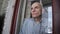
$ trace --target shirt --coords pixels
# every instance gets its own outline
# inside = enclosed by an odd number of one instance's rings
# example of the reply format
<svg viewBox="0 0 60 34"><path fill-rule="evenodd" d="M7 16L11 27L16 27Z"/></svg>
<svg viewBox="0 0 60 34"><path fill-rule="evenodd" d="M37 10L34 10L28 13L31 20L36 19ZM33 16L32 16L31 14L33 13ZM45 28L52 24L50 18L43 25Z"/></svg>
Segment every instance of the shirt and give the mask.
<svg viewBox="0 0 60 34"><path fill-rule="evenodd" d="M22 29L21 28L19 34L46 34L47 30L47 19L41 19L40 23L38 24L35 22L33 18L28 18L30 19L25 19Z"/></svg>

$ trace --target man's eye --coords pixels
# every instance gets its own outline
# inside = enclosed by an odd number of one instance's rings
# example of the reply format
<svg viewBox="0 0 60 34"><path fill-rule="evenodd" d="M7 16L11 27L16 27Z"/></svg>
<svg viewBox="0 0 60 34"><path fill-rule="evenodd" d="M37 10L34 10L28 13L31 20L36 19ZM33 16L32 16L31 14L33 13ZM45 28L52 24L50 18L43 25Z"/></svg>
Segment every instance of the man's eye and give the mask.
<svg viewBox="0 0 60 34"><path fill-rule="evenodd" d="M38 7L34 7L37 8L38 10Z"/></svg>

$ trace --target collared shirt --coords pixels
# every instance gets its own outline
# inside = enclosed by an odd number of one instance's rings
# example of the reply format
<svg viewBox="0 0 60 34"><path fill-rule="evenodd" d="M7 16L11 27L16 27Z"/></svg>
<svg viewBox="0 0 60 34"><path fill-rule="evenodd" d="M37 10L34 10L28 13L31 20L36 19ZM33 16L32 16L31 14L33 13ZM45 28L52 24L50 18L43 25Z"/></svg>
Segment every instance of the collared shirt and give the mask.
<svg viewBox="0 0 60 34"><path fill-rule="evenodd" d="M25 19L22 29L20 29L20 33L18 34L46 34L47 30L48 32L47 28L48 26L47 19L43 19L38 23L35 22L33 18L28 18L30 19Z"/></svg>

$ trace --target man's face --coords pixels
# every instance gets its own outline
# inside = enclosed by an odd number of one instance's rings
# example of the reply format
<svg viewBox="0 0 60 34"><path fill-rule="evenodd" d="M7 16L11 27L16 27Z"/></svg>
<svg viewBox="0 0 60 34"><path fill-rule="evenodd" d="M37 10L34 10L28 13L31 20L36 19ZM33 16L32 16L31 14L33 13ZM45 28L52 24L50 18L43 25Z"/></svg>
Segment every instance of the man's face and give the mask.
<svg viewBox="0 0 60 34"><path fill-rule="evenodd" d="M34 4L33 2L31 9L31 13L33 18L38 17L42 14L42 9L40 3L36 2Z"/></svg>

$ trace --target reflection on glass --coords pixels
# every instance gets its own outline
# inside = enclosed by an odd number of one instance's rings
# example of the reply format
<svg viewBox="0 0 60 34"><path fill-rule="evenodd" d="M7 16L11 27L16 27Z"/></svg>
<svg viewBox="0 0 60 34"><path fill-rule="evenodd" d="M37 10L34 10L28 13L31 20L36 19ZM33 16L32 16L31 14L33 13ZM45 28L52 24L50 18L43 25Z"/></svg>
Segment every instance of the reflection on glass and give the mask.
<svg viewBox="0 0 60 34"><path fill-rule="evenodd" d="M45 9L47 10L48 14L48 32L46 33L52 33L52 6L46 6Z"/></svg>
<svg viewBox="0 0 60 34"><path fill-rule="evenodd" d="M50 5L48 8L48 23L49 21L48 25L49 29L48 27L48 33L52 33L52 7Z"/></svg>

